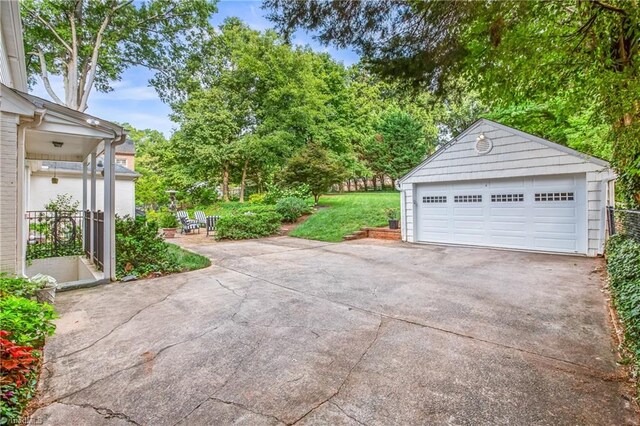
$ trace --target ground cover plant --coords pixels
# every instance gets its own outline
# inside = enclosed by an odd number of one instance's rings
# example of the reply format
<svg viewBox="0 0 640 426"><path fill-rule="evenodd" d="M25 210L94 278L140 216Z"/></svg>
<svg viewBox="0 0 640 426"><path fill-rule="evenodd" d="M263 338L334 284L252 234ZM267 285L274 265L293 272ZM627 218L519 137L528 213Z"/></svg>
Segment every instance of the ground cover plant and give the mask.
<svg viewBox="0 0 640 426"><path fill-rule="evenodd" d="M400 203L398 192L376 193L371 193L350 193L322 196L322 207L328 208L321 208L290 233L291 236L324 241L340 241L346 236L364 227L376 227L388 225L385 213L386 208L398 208Z"/></svg>
<svg viewBox="0 0 640 426"><path fill-rule="evenodd" d="M56 317L53 307L45 303L40 303L30 299L35 297L35 292L41 286L24 278L0 274L0 280L0 424L18 424L21 420L21 414L31 398L35 395L42 348L46 337L53 334L55 327L52 321Z"/></svg>
<svg viewBox="0 0 640 426"><path fill-rule="evenodd" d="M607 247L607 267L610 280L610 287L613 302L625 329L625 335L624 344L626 348L632 354L636 375L640 372L640 243L633 239L623 235L615 235L608 240Z"/></svg>

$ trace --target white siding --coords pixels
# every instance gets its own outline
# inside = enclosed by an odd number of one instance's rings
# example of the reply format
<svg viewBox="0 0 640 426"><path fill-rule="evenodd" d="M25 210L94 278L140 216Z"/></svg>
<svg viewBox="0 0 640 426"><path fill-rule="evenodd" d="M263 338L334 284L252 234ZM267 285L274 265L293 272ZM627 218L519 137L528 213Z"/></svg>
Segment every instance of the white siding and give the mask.
<svg viewBox="0 0 640 426"><path fill-rule="evenodd" d="M82 205L82 175L58 174L59 180L58 184L51 184L51 174L39 174L35 173L30 176L29 191L28 210L44 210L44 205L59 194L69 194ZM135 216L135 181L128 179L117 179L115 186L115 213L120 216L128 215ZM99 174L96 183L96 208L99 210L104 210L104 199L103 180ZM90 200L90 184L88 184L88 200Z"/></svg>
<svg viewBox="0 0 640 426"><path fill-rule="evenodd" d="M16 202L18 198L17 185L17 119L15 115L0 112L0 229L0 272L17 273L17 207Z"/></svg>
<svg viewBox="0 0 640 426"><path fill-rule="evenodd" d="M495 125L485 120L480 120L453 142L402 179L401 186L406 195L403 208L406 213L404 239L409 242L415 242L414 211L414 198L415 184L430 182L446 182L546 175L578 174L582 173L586 174L586 182L588 254L594 256L603 252L604 236L606 185L604 181L611 172L606 166L592 162L586 155L582 158L529 137L515 130L511 132L505 126ZM476 139L482 133L492 141L493 149L485 155L478 155L475 150Z"/></svg>

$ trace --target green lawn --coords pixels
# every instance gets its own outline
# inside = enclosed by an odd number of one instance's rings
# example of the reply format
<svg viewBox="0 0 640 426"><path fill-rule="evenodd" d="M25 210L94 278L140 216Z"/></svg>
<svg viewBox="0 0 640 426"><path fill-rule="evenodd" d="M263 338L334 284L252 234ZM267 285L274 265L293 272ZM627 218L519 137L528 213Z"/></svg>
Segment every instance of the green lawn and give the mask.
<svg viewBox="0 0 640 426"><path fill-rule="evenodd" d="M167 243L169 256L176 260L177 264L180 265L182 271L185 272L204 268L211 265L211 261L207 258L198 254L191 252L171 243Z"/></svg>
<svg viewBox="0 0 640 426"><path fill-rule="evenodd" d="M325 209L320 209L294 230L289 235L296 237L333 242L341 241L344 237L364 227L375 227L384 226L388 224L384 208L400 208L400 198L398 192L388 192L386 193L359 193L328 195L323 195L318 202L322 206L329 206Z"/></svg>

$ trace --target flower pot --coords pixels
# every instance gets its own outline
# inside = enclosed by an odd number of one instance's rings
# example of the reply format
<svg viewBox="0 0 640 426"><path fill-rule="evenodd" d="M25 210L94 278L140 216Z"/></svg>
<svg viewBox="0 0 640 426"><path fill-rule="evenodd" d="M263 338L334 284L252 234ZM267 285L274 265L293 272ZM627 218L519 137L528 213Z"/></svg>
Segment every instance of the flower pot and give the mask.
<svg viewBox="0 0 640 426"><path fill-rule="evenodd" d="M56 287L46 287L35 291L36 298L39 303L47 303L53 305L55 300Z"/></svg>
<svg viewBox="0 0 640 426"><path fill-rule="evenodd" d="M176 233L176 229L178 228L163 228L163 233L166 239L167 238L174 238Z"/></svg>
<svg viewBox="0 0 640 426"><path fill-rule="evenodd" d="M398 225L399 223L398 219L389 219L388 224L389 222L389 228L392 229L398 229Z"/></svg>

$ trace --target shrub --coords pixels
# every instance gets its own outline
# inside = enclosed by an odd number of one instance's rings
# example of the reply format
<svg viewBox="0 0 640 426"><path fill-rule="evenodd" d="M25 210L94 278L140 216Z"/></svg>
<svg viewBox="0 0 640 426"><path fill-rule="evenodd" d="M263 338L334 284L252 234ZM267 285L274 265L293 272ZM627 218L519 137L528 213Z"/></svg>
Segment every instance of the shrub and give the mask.
<svg viewBox="0 0 640 426"><path fill-rule="evenodd" d="M27 298L31 297L40 286L36 283L32 282L25 278L10 276L4 273L0 273L0 298L10 296L23 297Z"/></svg>
<svg viewBox="0 0 640 426"><path fill-rule="evenodd" d="M304 214L310 211L309 207L307 203L304 199L293 197L287 197L281 199L277 201L276 206L276 211L282 216L285 221L292 222L296 221L300 217Z"/></svg>
<svg viewBox="0 0 640 426"><path fill-rule="evenodd" d="M216 228L216 239L232 239L236 240L240 239L257 238L276 234L280 229L282 216L275 212L263 212L259 213L248 212L240 214L237 213L226 217L222 217L217 221Z"/></svg>
<svg viewBox="0 0 640 426"><path fill-rule="evenodd" d="M284 188L280 186L267 184L268 191L265 195L264 199L264 203L269 204L274 204L280 199L289 197L293 197L297 198L306 199L312 196L311 190L308 184L301 184Z"/></svg>
<svg viewBox="0 0 640 426"><path fill-rule="evenodd" d="M44 343L45 337L53 334L55 327L52 321L55 317L55 313L53 307L45 303L41 304L34 301L19 297L11 296L0 298L0 322L2 329L10 333L11 339L15 344L37 347L41 347Z"/></svg>
<svg viewBox="0 0 640 426"><path fill-rule="evenodd" d="M261 204L265 203L265 199L268 195L265 193L254 193L249 196L248 201L249 203L254 204Z"/></svg>
<svg viewBox="0 0 640 426"><path fill-rule="evenodd" d="M385 211L386 218L389 220L398 220L399 218L399 210L396 208L386 208Z"/></svg>
<svg viewBox="0 0 640 426"><path fill-rule="evenodd" d="M37 368L40 352L31 347L18 345L9 340L10 334L4 330L0 330L0 369L1 373L0 378L0 424L18 424L23 410L31 398L35 395L37 380Z"/></svg>
<svg viewBox="0 0 640 426"><path fill-rule="evenodd" d="M145 222L143 218L134 219L127 216L116 220L116 273L119 278L127 274L133 274L137 276L145 276L152 272L175 272L181 269L169 255L167 245L158 232L158 224L154 221Z"/></svg>
<svg viewBox="0 0 640 426"><path fill-rule="evenodd" d="M607 247L607 267L610 279L610 285L613 301L625 328L625 345L635 357L636 369L640 369L640 243L622 235L615 235L608 240Z"/></svg>
<svg viewBox="0 0 640 426"><path fill-rule="evenodd" d="M157 222L160 228L177 228L178 226L178 221L175 215L170 213L163 213L158 216Z"/></svg>

